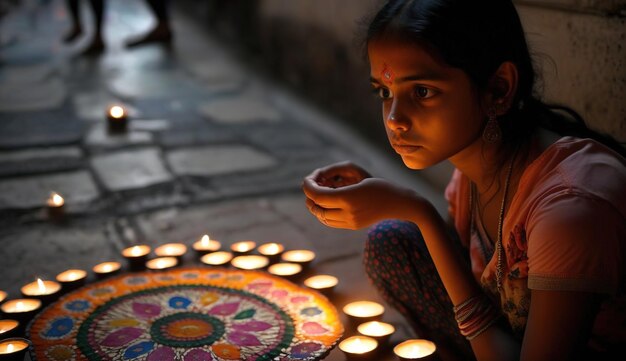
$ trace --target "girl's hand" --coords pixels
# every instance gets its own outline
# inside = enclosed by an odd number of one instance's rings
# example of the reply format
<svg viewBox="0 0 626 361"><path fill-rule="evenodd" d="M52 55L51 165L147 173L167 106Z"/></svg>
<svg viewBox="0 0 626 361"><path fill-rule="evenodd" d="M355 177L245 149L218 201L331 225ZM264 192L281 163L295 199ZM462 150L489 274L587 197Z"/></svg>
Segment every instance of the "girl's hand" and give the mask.
<svg viewBox="0 0 626 361"><path fill-rule="evenodd" d="M369 173L359 166L348 161L343 161L345 162L336 163L323 168L316 169L313 173L306 177L312 179L318 186L332 188L338 188L359 183L364 179L372 177Z"/></svg>
<svg viewBox="0 0 626 361"><path fill-rule="evenodd" d="M316 171L304 179L303 189L307 197L306 204L312 214L316 216L321 223L335 228L358 229L369 226L381 220L394 218L409 219L409 213L416 205L416 201L425 202L422 198L416 195L413 191L400 187L380 178L365 178L358 182L338 188L331 188L317 183L318 171Z"/></svg>

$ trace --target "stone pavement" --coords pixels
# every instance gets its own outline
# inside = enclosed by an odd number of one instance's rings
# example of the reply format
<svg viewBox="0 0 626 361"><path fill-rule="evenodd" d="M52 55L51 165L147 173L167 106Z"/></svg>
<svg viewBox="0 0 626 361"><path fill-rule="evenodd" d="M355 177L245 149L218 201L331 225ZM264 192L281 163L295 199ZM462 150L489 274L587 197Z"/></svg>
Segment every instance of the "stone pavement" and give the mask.
<svg viewBox="0 0 626 361"><path fill-rule="evenodd" d="M0 289L18 298L20 286L38 277L50 279L67 268L87 269L104 260L120 260L120 249L140 242L154 246L168 242L190 243L206 233L226 245L244 239L281 242L289 248L308 248L318 253L313 272L335 274L341 281L333 301L338 308L349 301L363 298L381 301L366 280L360 260L365 232L330 229L320 224L307 212L300 186L302 178L315 168L349 158L377 174L420 189L425 196L436 201L436 194L423 182L398 167L398 161L380 153L341 126L335 119L292 95L259 74L248 69L183 13L174 10L175 45L169 50L156 45L124 50L122 40L150 28L153 20L142 2L108 1L105 25L106 52L99 57L87 58L76 56L86 39L70 47L59 42L70 23L62 1L30 1L1 20L0 33ZM130 129L123 135L109 135L106 130L105 111L113 103L126 105L131 115ZM59 192L66 200L67 222L60 224L49 221L45 203L51 191ZM397 341L413 336L403 320L391 310L384 317L398 326ZM327 360L343 360L342 354L334 349ZM435 202L440 210L445 209L440 200ZM379 359L392 359L386 354Z"/></svg>

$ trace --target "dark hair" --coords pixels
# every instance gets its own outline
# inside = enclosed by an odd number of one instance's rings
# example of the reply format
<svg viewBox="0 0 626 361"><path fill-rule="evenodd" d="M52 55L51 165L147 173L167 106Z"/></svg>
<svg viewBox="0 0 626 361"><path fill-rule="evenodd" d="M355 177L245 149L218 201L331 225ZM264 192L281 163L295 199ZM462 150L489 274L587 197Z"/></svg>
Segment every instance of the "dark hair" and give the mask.
<svg viewBox="0 0 626 361"><path fill-rule="evenodd" d="M524 143L539 126L563 135L569 135L597 140L626 157L626 150L616 141L606 135L602 135L587 128L581 116L571 109L564 106L544 104L534 92L534 88L536 76L522 26L516 10L511 0L389 0L369 23L366 42L389 36L424 46L451 66L463 70L479 90L485 90L491 77L503 62L509 61L515 64L518 70L518 88L511 107L507 113L499 119L503 134L503 144L506 154ZM522 117L524 121L513 121Z"/></svg>

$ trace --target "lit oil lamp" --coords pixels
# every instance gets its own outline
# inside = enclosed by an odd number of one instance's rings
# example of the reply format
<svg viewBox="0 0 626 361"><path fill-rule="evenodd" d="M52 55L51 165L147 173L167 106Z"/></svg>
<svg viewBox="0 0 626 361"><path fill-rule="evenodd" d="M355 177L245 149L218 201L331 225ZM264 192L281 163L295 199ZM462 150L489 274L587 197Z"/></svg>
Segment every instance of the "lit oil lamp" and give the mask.
<svg viewBox="0 0 626 361"><path fill-rule="evenodd" d="M370 337L364 336L352 336L345 339L339 343L339 348L345 355L347 360L370 360L378 345L378 342L374 339Z"/></svg>
<svg viewBox="0 0 626 361"><path fill-rule="evenodd" d="M150 252L151 248L146 245L136 245L124 249L122 252L122 255L127 261L130 269L134 271L143 269L144 268Z"/></svg>
<svg viewBox="0 0 626 361"><path fill-rule="evenodd" d="M277 263L272 265L268 268L268 272L274 275L292 279L296 278L297 275L301 273L302 269L302 265L295 263Z"/></svg>
<svg viewBox="0 0 626 361"><path fill-rule="evenodd" d="M109 133L121 133L125 132L128 126L128 118L126 110L122 107L118 105L113 105L115 106L110 107L107 113L108 129Z"/></svg>
<svg viewBox="0 0 626 361"><path fill-rule="evenodd" d="M343 307L343 311L348 317L351 322L356 325L366 322L378 320L381 318L385 310L381 304L375 302L369 301L357 301L348 304Z"/></svg>
<svg viewBox="0 0 626 361"><path fill-rule="evenodd" d="M79 269L69 269L65 271L60 273L56 277L57 282L61 283L64 291L73 290L85 284L85 281L87 276L87 272L83 270Z"/></svg>
<svg viewBox="0 0 626 361"><path fill-rule="evenodd" d="M24 325L28 323L32 317L38 312L42 305L41 300L37 299L14 299L7 301L0 306L0 309L4 315L8 318L16 320Z"/></svg>
<svg viewBox="0 0 626 361"><path fill-rule="evenodd" d="M372 321L361 324L357 327L357 331L361 334L365 336L371 337L377 340L379 344L386 344L391 336L395 331L395 327L388 323L376 321Z"/></svg>
<svg viewBox="0 0 626 361"><path fill-rule="evenodd" d="M271 263L277 262L280 258L280 256L284 250L284 246L281 244L272 242L270 243L266 243L259 246L257 250L260 254L269 258Z"/></svg>
<svg viewBox="0 0 626 361"><path fill-rule="evenodd" d="M328 296L333 292L335 287L338 283L338 279L336 277L329 275L317 275L306 279L303 284L308 287L316 290L319 292Z"/></svg>
<svg viewBox="0 0 626 361"><path fill-rule="evenodd" d="M154 252L157 257L176 257L181 264L184 255L187 251L187 246L181 243L168 243L160 246L156 248Z"/></svg>
<svg viewBox="0 0 626 361"><path fill-rule="evenodd" d="M201 237L201 239L197 241L193 244L193 248L200 257L208 253L217 251L221 248L221 244L219 241L210 239L210 237L206 234Z"/></svg>
<svg viewBox="0 0 626 361"><path fill-rule="evenodd" d="M232 260L233 256L232 252L220 251L210 253L203 256L200 259L202 263L213 266L222 266L228 264Z"/></svg>
<svg viewBox="0 0 626 361"><path fill-rule="evenodd" d="M267 257L258 255L246 255L242 256L238 256L232 259L231 263L234 267L245 270L257 270L262 269L268 266L269 260Z"/></svg>
<svg viewBox="0 0 626 361"><path fill-rule="evenodd" d="M19 327L20 327L20 323L16 320L10 319L4 319L0 320L0 339L8 338L17 336Z"/></svg>
<svg viewBox="0 0 626 361"><path fill-rule="evenodd" d="M231 245L231 251L236 255L245 255L253 251L256 247L256 242L252 241L241 241L235 243Z"/></svg>
<svg viewBox="0 0 626 361"><path fill-rule="evenodd" d="M0 303L1 303L6 299L7 295L8 294L4 291L0 290Z"/></svg>
<svg viewBox="0 0 626 361"><path fill-rule="evenodd" d="M408 340L401 343L394 347L394 353L400 361L419 360L428 360L432 358L436 350L436 346L433 342L423 339L414 339L412 340Z"/></svg>
<svg viewBox="0 0 626 361"><path fill-rule="evenodd" d="M32 282L25 285L21 288L21 292L24 297L31 297L36 298L40 300L45 304L49 303L57 297L61 288L61 284L55 281L47 280L43 280L37 277L37 281Z"/></svg>
<svg viewBox="0 0 626 361"><path fill-rule="evenodd" d="M178 264L178 258L174 257L160 257L147 261L146 263L146 267L151 270L163 270L174 267Z"/></svg>
<svg viewBox="0 0 626 361"><path fill-rule="evenodd" d="M48 217L51 221L56 222L60 222L64 221L65 217L65 213L64 209L65 201L63 197L59 194L55 192L51 192L49 197L47 200L47 205Z"/></svg>
<svg viewBox="0 0 626 361"><path fill-rule="evenodd" d="M108 276L112 275L118 272L121 268L121 264L118 262L112 261L108 261L110 262L105 262L98 264L92 268L93 272L95 273L98 278L104 278Z"/></svg>
<svg viewBox="0 0 626 361"><path fill-rule="evenodd" d="M22 338L11 338L0 341L0 360L23 361L28 350L31 344L29 340Z"/></svg>
<svg viewBox="0 0 626 361"><path fill-rule="evenodd" d="M281 257L282 261L286 262L297 263L301 264L304 267L308 266L314 259L316 255L313 251L307 250L289 250L291 251L284 252Z"/></svg>

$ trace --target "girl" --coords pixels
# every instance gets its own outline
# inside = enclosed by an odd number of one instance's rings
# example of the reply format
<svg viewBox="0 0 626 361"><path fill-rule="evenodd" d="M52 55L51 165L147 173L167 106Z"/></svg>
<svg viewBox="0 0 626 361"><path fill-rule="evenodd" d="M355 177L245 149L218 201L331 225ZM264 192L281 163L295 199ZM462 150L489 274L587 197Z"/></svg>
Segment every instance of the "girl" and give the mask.
<svg viewBox="0 0 626 361"><path fill-rule="evenodd" d="M375 16L368 29L367 48L372 87L382 100L382 114L389 141L409 169L422 169L447 159L456 167L445 194L449 204L449 215L456 232L450 232L432 205L417 193L372 176L355 164L342 163L315 170L302 183L308 209L323 223L331 227L356 229L376 224L370 232L365 251L365 265L368 275L387 302L399 310L412 324L419 336L435 340L440 358L448 359L511 360L613 359L625 356L616 346L626 342L626 220L626 163L622 146L585 128L577 114L565 108L550 108L533 95L534 73L520 20L510 0L390 0Z"/></svg>

